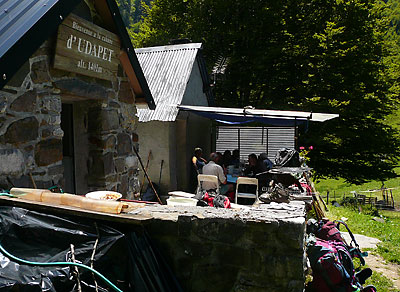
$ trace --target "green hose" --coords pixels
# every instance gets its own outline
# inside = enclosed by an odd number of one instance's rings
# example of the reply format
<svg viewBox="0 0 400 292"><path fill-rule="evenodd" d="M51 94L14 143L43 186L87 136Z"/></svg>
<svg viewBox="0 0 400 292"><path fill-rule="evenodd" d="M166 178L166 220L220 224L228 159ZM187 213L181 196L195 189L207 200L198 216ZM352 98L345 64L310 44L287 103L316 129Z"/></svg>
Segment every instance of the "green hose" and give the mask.
<svg viewBox="0 0 400 292"><path fill-rule="evenodd" d="M13 255L6 251L2 245L0 243L0 251L8 257L16 261L17 262L29 265L40 266L77 266L88 270L92 272L98 276L105 282L114 290L119 292L123 292L123 291L113 284L113 283L100 273L90 267L83 264L71 262L48 262L44 263L38 262L33 262L21 259Z"/></svg>

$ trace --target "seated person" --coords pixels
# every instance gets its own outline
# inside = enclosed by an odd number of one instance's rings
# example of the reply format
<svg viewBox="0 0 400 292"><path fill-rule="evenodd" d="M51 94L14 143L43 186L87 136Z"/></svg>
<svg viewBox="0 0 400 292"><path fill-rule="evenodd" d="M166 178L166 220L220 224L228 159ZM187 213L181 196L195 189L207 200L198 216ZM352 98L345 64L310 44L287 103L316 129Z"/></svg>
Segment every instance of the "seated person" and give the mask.
<svg viewBox="0 0 400 292"><path fill-rule="evenodd" d="M256 174L263 172L267 170L266 166L261 162L258 160L256 154L253 153L248 156L248 164L246 168L245 168L243 172L245 176L252 177L256 177Z"/></svg>
<svg viewBox="0 0 400 292"><path fill-rule="evenodd" d="M219 182L218 186L213 184L214 183L207 182L203 182L202 188L205 190L217 189L219 187L220 191L220 194L224 195L229 191L233 189L232 185L228 184L226 178L224 169L218 164L220 162L221 156L214 152L210 154L210 159L209 163L204 166L203 169L203 174L208 175L213 175L217 176Z"/></svg>
<svg viewBox="0 0 400 292"><path fill-rule="evenodd" d="M223 154L223 166L226 167L227 167L232 164L232 155L230 150L226 150Z"/></svg>
<svg viewBox="0 0 400 292"><path fill-rule="evenodd" d="M239 167L240 165L240 154L239 149L235 149L234 151L233 149L232 155L231 164L235 166L235 167Z"/></svg>
<svg viewBox="0 0 400 292"><path fill-rule="evenodd" d="M266 168L266 170L268 170L272 168L273 167L273 163L272 162L268 157L266 153L261 153L258 158L258 162L264 164L264 165Z"/></svg>
<svg viewBox="0 0 400 292"><path fill-rule="evenodd" d="M197 172L197 174L201 174L202 173L202 169L207 162L202 156L202 149L200 148L195 148L194 155L192 158L192 164L194 168Z"/></svg>

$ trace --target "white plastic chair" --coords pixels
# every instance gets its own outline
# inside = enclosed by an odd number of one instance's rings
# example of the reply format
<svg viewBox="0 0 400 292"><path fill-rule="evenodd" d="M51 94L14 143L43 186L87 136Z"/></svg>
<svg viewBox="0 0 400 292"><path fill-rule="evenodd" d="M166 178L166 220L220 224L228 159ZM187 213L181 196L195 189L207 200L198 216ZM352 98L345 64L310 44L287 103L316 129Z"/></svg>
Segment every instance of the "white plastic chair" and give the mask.
<svg viewBox="0 0 400 292"><path fill-rule="evenodd" d="M201 190L216 189L217 194L219 194L219 186L218 177L214 175L208 175L200 174L197 176L198 180L198 185L196 193L197 195ZM204 189L202 183L205 182L209 183L214 186L206 189Z"/></svg>
<svg viewBox="0 0 400 292"><path fill-rule="evenodd" d="M257 178L239 177L238 178L236 184L235 203L236 205L238 197L242 198L246 198L253 199L257 200L258 196L258 180ZM239 186L240 185L255 185L256 187L256 192L254 193L250 193L238 192Z"/></svg>

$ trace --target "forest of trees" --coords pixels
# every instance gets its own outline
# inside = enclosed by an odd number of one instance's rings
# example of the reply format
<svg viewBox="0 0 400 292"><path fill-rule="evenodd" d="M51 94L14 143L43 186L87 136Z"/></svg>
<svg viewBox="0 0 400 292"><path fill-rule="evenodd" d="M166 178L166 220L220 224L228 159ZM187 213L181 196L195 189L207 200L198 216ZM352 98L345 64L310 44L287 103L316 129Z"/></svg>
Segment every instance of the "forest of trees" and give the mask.
<svg viewBox="0 0 400 292"><path fill-rule="evenodd" d="M253 0L242 1L238 0L223 1L219 0L156 0L143 2L131 0L118 0L123 16L136 47L168 44L171 39L187 38L194 42L203 42L204 54L211 74L213 66L222 60L228 60L224 76L216 76L214 90L217 105L239 107L250 105L260 108L336 113L340 114L340 118L323 124L313 124L307 132L300 137L302 146L313 145L314 150L310 152L310 165L319 177L342 177L351 182L357 183L372 179L385 179L396 175L392 169L398 165L400 154L400 140L398 131L385 122L385 118L398 107L400 63L399 37L400 19L400 1L354 0L350 1L334 0L297 0L275 1Z"/></svg>

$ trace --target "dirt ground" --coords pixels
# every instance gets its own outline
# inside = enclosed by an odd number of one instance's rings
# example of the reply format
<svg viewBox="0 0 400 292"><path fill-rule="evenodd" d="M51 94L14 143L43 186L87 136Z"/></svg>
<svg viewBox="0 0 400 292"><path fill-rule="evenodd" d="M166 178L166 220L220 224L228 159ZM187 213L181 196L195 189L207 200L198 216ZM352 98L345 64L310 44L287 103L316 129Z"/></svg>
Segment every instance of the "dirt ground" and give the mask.
<svg viewBox="0 0 400 292"><path fill-rule="evenodd" d="M394 284L395 289L400 290L400 266L392 263L388 263L380 256L370 251L368 253L368 257L365 257L366 264L374 271L381 273L386 277L391 280ZM378 239L357 234L354 234L355 238L361 249L368 248L376 248L376 246L380 241ZM349 234L345 232L342 232L342 235L348 243L351 241Z"/></svg>
<svg viewBox="0 0 400 292"><path fill-rule="evenodd" d="M390 263L386 263L383 258L378 255L369 252L368 257L365 258L366 264L374 271L381 273L386 277L391 280L394 284L395 289L398 289L400 292L400 265L398 265Z"/></svg>

